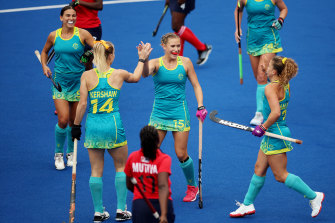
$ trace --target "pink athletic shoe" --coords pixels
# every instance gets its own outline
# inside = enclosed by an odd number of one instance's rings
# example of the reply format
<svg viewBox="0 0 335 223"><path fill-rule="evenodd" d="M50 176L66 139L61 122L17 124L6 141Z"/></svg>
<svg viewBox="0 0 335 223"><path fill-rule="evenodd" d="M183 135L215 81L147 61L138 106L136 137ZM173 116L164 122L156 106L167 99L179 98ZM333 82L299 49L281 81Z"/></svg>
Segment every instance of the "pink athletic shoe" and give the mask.
<svg viewBox="0 0 335 223"><path fill-rule="evenodd" d="M196 200L197 198L197 196L199 192L199 188L194 186L191 186L187 185L187 188L186 195L183 199L184 202L191 202Z"/></svg>

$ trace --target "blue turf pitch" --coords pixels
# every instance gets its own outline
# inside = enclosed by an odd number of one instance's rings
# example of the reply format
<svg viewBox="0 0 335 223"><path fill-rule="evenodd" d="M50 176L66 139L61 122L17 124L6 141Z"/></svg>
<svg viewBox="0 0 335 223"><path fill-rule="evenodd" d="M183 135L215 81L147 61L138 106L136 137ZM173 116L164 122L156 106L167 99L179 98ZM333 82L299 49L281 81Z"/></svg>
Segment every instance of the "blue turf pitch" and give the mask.
<svg viewBox="0 0 335 223"><path fill-rule="evenodd" d="M335 28L332 13L335 8L335 1L328 1L326 6L314 0L300 1L286 1L289 12L283 28L280 32L284 51L281 55L294 58L299 66L299 74L291 83L291 101L286 119L292 132L292 137L302 139L303 145L295 145L295 149L288 154L288 171L300 176L312 189L324 192L326 196L321 214L315 220L310 217L311 210L306 199L299 194L276 182L270 169L265 184L255 202L256 214L242 219L229 219L229 212L236 209L235 200L242 202L252 176L260 141L250 133L216 124L206 118L203 131L203 192L204 208L199 210L197 202L183 204L182 199L185 194L186 183L174 152L172 135L168 134L161 148L172 157L172 192L177 222L292 222L296 223L317 222L333 222L332 215L335 211L334 199L335 175L335 158L334 83L335 57L333 43ZM57 119L53 114L54 108L50 93L51 82L43 76L41 67L34 54L35 49L41 50L49 33L60 27L59 15L60 9L43 10L5 13L0 13L2 31L0 37L0 74L0 127L1 152L0 159L0 222L68 222L71 179L71 168L56 172L53 159L54 145L54 129ZM212 0L208 1L197 1L195 10L186 18L186 23L201 40L213 46L213 51L207 63L199 68L195 63L197 56L196 50L187 43L184 54L192 59L204 94L204 103L208 111L219 110L218 117L242 124L248 124L255 111L255 97L256 85L245 48L246 24L246 13L243 19L243 53L244 85L239 85L238 60L238 49L234 39L235 30L233 16L235 1ZM167 13L155 38L152 33L164 7L163 1L105 5L100 15L103 29L103 39L112 41L116 48L116 57L113 67L132 71L138 63L136 45L141 41L150 42L154 49L150 58L155 58L164 54L159 44L162 33L170 32L171 16ZM146 78L135 84L124 84L120 99L120 111L126 131L130 153L139 148L139 130L148 123L154 95L152 78ZM93 207L90 195L88 181L90 174L90 166L87 152L80 140L78 152L76 210L75 215L76 222L91 222L93 215ZM194 161L197 175L198 145L198 122L195 115L197 105L192 87L187 84L187 97L191 115L191 129L188 146L189 153ZM116 207L114 183L114 168L111 158L106 155L104 178L104 204L113 217ZM1 9L7 9L68 3L68 1L37 0L33 1L18 0L2 2ZM127 203L131 209L132 195L129 191Z"/></svg>

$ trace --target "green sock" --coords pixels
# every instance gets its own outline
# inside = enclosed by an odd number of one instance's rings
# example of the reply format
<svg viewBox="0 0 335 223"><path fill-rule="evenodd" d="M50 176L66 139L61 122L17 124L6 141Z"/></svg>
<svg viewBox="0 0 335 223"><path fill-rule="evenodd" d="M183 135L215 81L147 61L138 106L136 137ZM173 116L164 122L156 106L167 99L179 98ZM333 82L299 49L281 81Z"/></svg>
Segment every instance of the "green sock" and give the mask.
<svg viewBox="0 0 335 223"><path fill-rule="evenodd" d="M115 185L117 197L117 209L120 209L124 211L126 207L127 190L126 181L126 176L124 172L116 172L115 179Z"/></svg>
<svg viewBox="0 0 335 223"><path fill-rule="evenodd" d="M289 174L286 179L285 181L285 185L290 188L298 192L310 200L314 199L316 197L316 193L299 177L293 174Z"/></svg>
<svg viewBox="0 0 335 223"><path fill-rule="evenodd" d="M93 177L91 176L89 181L89 185L93 202L95 212L98 212L103 213L103 204L102 200L103 184L102 177Z"/></svg>
<svg viewBox="0 0 335 223"><path fill-rule="evenodd" d="M189 158L188 156L188 160L186 162L182 163L180 163L180 166L182 169L187 182L187 185L194 186L196 187L197 185L195 178L194 169L193 161L190 156Z"/></svg>
<svg viewBox="0 0 335 223"><path fill-rule="evenodd" d="M254 174L251 179L247 194L246 194L244 199L243 204L248 205L253 204L253 203L263 186L265 181L265 177L261 177Z"/></svg>
<svg viewBox="0 0 335 223"><path fill-rule="evenodd" d="M263 85L259 84L257 86L256 94L256 98L257 112L262 112L263 110L263 102L265 87L268 84Z"/></svg>
<svg viewBox="0 0 335 223"><path fill-rule="evenodd" d="M66 128L64 129L60 128L57 122L55 129L55 145L56 143L55 149L55 153L63 153L63 149L66 136Z"/></svg>
<svg viewBox="0 0 335 223"><path fill-rule="evenodd" d="M67 133L67 138L68 144L67 149L67 153L72 153L74 149L74 142L72 140L71 128L72 129L69 125L66 129Z"/></svg>

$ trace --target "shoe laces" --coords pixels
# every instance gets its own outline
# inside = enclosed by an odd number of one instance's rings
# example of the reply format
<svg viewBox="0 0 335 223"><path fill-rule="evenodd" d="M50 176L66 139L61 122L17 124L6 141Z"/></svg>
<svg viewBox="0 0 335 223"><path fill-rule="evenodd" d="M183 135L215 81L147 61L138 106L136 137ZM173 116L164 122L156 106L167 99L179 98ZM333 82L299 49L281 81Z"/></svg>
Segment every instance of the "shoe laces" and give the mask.
<svg viewBox="0 0 335 223"><path fill-rule="evenodd" d="M107 216L105 207L103 207L103 212L102 213L100 212L95 212L94 216L102 217L106 217Z"/></svg>
<svg viewBox="0 0 335 223"><path fill-rule="evenodd" d="M125 210L124 212L123 210L123 214L128 218L132 217L131 216L129 212Z"/></svg>
<svg viewBox="0 0 335 223"><path fill-rule="evenodd" d="M187 191L186 192L187 195L195 195L196 193L196 187L190 187L192 186L188 187Z"/></svg>
<svg viewBox="0 0 335 223"><path fill-rule="evenodd" d="M62 155L58 155L58 153L55 157L55 161L60 162L64 161L63 160L63 156Z"/></svg>
<svg viewBox="0 0 335 223"><path fill-rule="evenodd" d="M313 209L317 207L316 202L312 202L314 201L312 200L309 201L309 206Z"/></svg>
<svg viewBox="0 0 335 223"><path fill-rule="evenodd" d="M241 207L243 203L238 202L240 201L235 200L236 204L235 202L236 206L237 206Z"/></svg>
<svg viewBox="0 0 335 223"><path fill-rule="evenodd" d="M62 158L63 156L63 154L61 153L56 153L55 156L55 158Z"/></svg>
<svg viewBox="0 0 335 223"><path fill-rule="evenodd" d="M71 161L73 157L73 153L69 153L66 155L67 159L71 159Z"/></svg>
<svg viewBox="0 0 335 223"><path fill-rule="evenodd" d="M117 213L122 214L129 217L131 216L129 211L127 211L127 207L125 207L125 210L119 209L117 209Z"/></svg>

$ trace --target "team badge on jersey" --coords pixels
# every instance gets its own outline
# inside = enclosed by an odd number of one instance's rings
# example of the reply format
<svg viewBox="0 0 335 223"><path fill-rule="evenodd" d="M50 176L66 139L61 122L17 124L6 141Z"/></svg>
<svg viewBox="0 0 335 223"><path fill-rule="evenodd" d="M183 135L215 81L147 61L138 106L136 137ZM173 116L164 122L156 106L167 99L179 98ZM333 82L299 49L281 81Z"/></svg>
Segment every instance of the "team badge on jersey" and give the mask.
<svg viewBox="0 0 335 223"><path fill-rule="evenodd" d="M76 43L74 43L72 47L75 49L78 49L78 44Z"/></svg>
<svg viewBox="0 0 335 223"><path fill-rule="evenodd" d="M181 72L178 76L179 79L182 80L184 76Z"/></svg>

